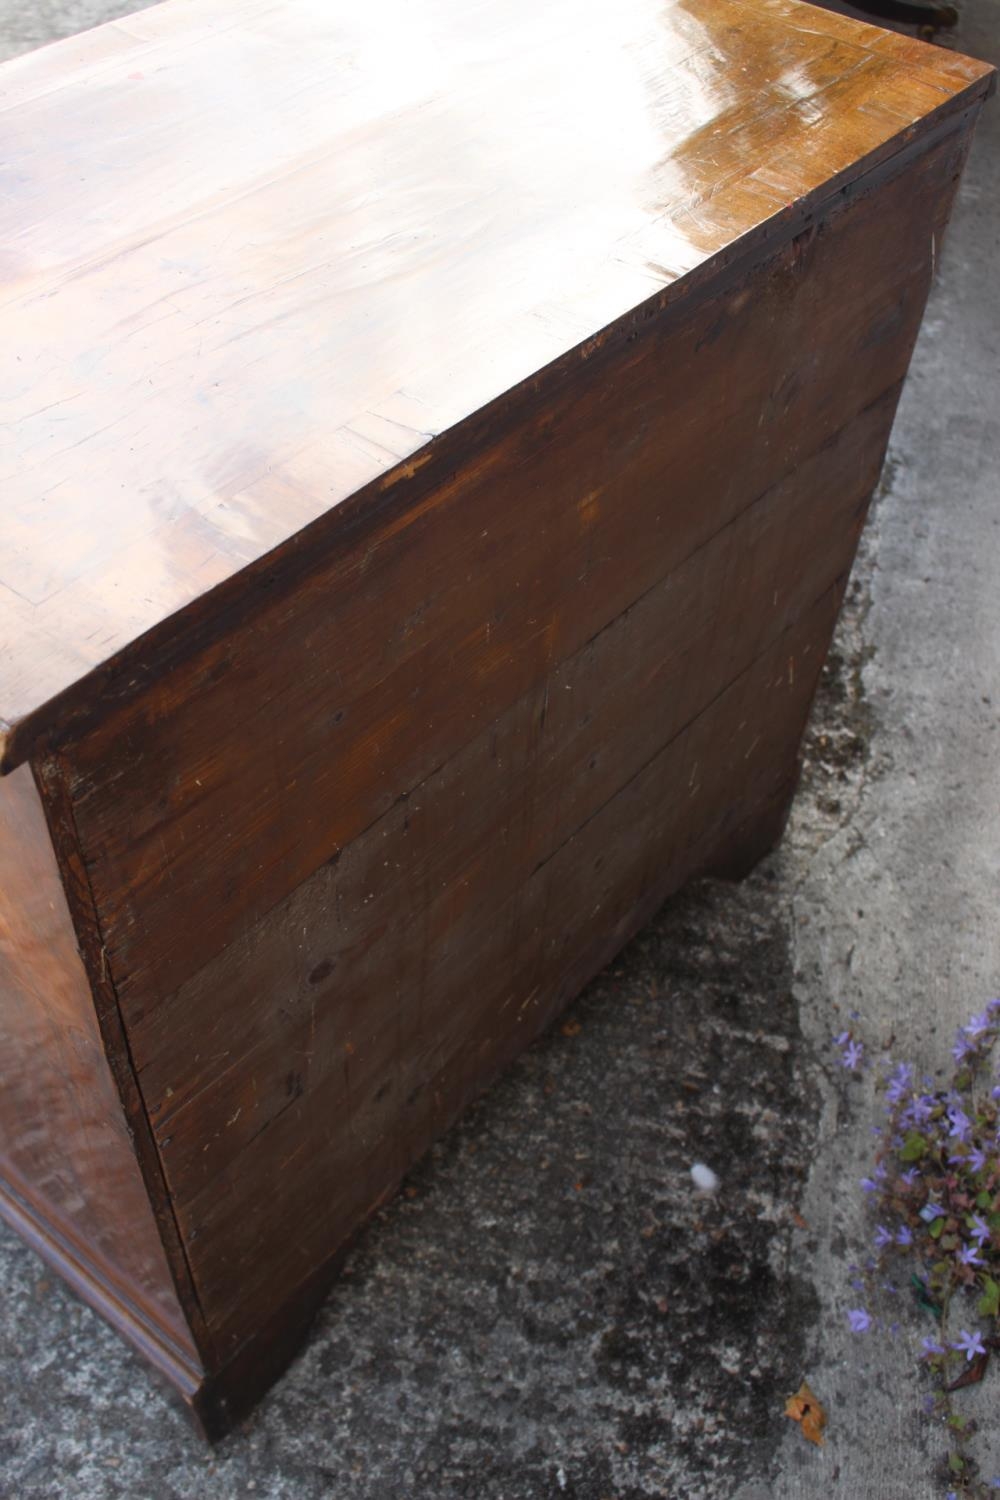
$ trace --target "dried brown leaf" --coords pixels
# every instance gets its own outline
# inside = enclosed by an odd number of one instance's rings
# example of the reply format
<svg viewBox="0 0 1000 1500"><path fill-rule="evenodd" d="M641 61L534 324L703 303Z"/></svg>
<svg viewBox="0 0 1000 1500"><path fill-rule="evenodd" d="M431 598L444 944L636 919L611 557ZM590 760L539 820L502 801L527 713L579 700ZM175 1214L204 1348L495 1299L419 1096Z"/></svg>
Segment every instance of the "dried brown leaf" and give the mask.
<svg viewBox="0 0 1000 1500"><path fill-rule="evenodd" d="M967 1386L981 1382L985 1373L989 1360L989 1351L976 1356L973 1360L969 1362L958 1377L946 1387L948 1392L952 1392Z"/></svg>
<svg viewBox="0 0 1000 1500"><path fill-rule="evenodd" d="M825 1410L812 1391L806 1381L803 1381L797 1392L786 1399L785 1414L800 1423L803 1436L818 1446L825 1444L822 1433L827 1421Z"/></svg>

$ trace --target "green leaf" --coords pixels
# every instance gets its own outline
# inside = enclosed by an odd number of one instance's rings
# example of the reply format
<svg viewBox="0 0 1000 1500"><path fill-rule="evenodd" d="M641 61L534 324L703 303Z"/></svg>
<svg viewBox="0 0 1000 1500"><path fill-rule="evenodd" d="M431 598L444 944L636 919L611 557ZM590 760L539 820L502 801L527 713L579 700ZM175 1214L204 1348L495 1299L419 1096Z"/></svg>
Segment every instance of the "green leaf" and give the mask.
<svg viewBox="0 0 1000 1500"><path fill-rule="evenodd" d="M965 1468L965 1461L960 1454L954 1452L949 1455L948 1462L948 1466L952 1473L959 1475L963 1473Z"/></svg>
<svg viewBox="0 0 1000 1500"><path fill-rule="evenodd" d="M986 1209L991 1208L992 1204L992 1196L987 1190L983 1190L978 1193L976 1200L977 1208Z"/></svg>
<svg viewBox="0 0 1000 1500"><path fill-rule="evenodd" d="M920 1160L926 1152L928 1147L927 1139L917 1131L911 1130L905 1135L903 1147L900 1152L900 1159L905 1162L915 1162Z"/></svg>
<svg viewBox="0 0 1000 1500"><path fill-rule="evenodd" d="M997 1317L1000 1313L1000 1285L990 1277L985 1277L984 1292L978 1303L978 1309L981 1316L986 1317Z"/></svg>
<svg viewBox="0 0 1000 1500"><path fill-rule="evenodd" d="M915 1273L911 1273L911 1282L918 1304L923 1308L929 1311L940 1320L942 1314L942 1308L931 1296L926 1283Z"/></svg>
<svg viewBox="0 0 1000 1500"><path fill-rule="evenodd" d="M939 1217L932 1222L930 1226L929 1233L934 1240L939 1239L943 1230L945 1221L943 1217Z"/></svg>

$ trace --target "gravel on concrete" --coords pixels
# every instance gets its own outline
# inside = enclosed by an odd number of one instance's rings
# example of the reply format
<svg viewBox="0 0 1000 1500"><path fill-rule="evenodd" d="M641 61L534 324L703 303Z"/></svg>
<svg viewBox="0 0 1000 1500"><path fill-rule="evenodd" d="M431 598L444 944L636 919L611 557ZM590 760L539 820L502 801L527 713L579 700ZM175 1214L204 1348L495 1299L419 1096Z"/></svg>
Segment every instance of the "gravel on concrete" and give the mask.
<svg viewBox="0 0 1000 1500"><path fill-rule="evenodd" d="M673 901L416 1170L362 1238L299 1360L244 1427L215 1451L203 1447L136 1357L6 1231L0 1231L0 1496L5 1500L231 1500L235 1497L458 1500L826 1500L917 1500L939 1494L945 1435L921 1414L917 1308L902 1298L895 1341L849 1334L850 1264L865 1254L870 1234L857 1184L871 1160L874 1086L838 1070L831 1040L852 1013L869 1041L932 1072L946 1068L952 1029L998 989L1000 825L1000 495L1000 179L1000 108L985 113L892 439L889 460L812 720L802 787L784 844L741 885L702 882ZM103 0L0 1L0 59L125 11ZM966 0L955 46L1000 61L1000 0ZM783 1414L784 1400L805 1376L829 1412L828 1444L816 1449ZM986 1472L1000 1471L1000 1442L990 1430L1000 1376L994 1371L968 1402L984 1416L981 1453ZM721 1178L716 1194L698 1194L689 1173L701 1161Z"/></svg>

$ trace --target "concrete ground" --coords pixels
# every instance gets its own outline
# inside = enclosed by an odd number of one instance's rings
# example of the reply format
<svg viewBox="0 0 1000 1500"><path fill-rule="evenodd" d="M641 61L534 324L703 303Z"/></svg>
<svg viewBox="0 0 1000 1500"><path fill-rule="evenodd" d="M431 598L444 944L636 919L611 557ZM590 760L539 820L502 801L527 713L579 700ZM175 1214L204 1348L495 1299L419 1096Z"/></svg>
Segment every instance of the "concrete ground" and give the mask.
<svg viewBox="0 0 1000 1500"><path fill-rule="evenodd" d="M920 1314L903 1298L895 1341L848 1333L849 1266L870 1240L856 1182L870 1162L873 1088L836 1068L830 1039L853 1010L866 1037L935 1071L948 1063L952 1028L996 993L1000 968L1000 733L1000 494L999 107L984 118L893 437L891 456L810 730L804 781L784 845L741 886L702 884L672 902L539 1045L451 1133L364 1236L301 1358L243 1429L214 1452L203 1447L136 1359L7 1232L0 1235L0 1497L90 1500L230 1500L234 1498L556 1500L765 1500L915 1500L944 1493L937 1472L946 1438L919 1410L926 1388L915 1361ZM0 1L0 58L132 8L96 0ZM1000 0L966 0L957 47L1000 60ZM805 1376L829 1411L828 1445L815 1449L783 1415L784 1398ZM1000 1438L993 1430L1000 1374L993 1370L967 1403L985 1417L979 1452L986 1474L1000 1473ZM719 1172L722 1190L708 1200L692 1193L688 1167L700 1159Z"/></svg>

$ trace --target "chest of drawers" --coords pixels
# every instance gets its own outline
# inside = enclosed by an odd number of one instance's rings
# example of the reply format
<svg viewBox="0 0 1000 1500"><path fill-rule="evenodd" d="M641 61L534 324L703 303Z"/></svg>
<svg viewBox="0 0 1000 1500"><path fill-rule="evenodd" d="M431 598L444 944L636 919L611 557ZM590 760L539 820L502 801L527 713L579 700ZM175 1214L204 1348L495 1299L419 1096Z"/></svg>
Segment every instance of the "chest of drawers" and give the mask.
<svg viewBox="0 0 1000 1500"><path fill-rule="evenodd" d="M210 1435L238 1419L293 1353L349 1239L428 1145L676 888L695 874L744 870L778 838L795 782L798 744L883 453L975 115L993 80L984 66L788 0L680 0L328 3L324 0L175 0L0 68L3 505L0 511L0 1211L173 1382Z"/></svg>

